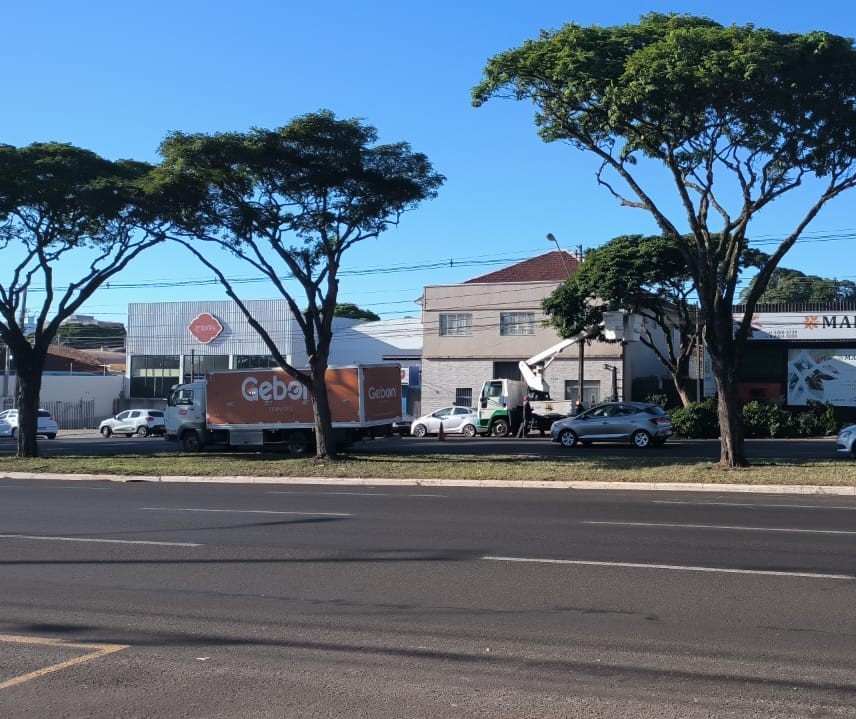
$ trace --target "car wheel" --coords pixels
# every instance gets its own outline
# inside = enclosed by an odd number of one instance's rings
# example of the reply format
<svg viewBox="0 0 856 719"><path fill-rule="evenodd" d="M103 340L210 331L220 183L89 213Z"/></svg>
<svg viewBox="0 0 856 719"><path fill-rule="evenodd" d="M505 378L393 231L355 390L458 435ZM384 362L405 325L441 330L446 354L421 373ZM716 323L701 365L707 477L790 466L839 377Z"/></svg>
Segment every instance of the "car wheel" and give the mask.
<svg viewBox="0 0 856 719"><path fill-rule="evenodd" d="M466 437L471 438L476 435L476 429L474 425L470 424L466 424L462 429L462 434Z"/></svg>
<svg viewBox="0 0 856 719"><path fill-rule="evenodd" d="M497 437L506 437L509 433L509 425L507 421L503 419L499 419L494 422L492 430L493 435Z"/></svg>
<svg viewBox="0 0 856 719"><path fill-rule="evenodd" d="M574 431L570 429L565 429L560 432L559 437L559 442L563 447L570 448L574 447L577 443L578 439Z"/></svg>
<svg viewBox="0 0 856 719"><path fill-rule="evenodd" d="M137 430L137 435L141 437L146 437L149 435L149 431L147 426L145 425L141 425Z"/></svg>
<svg viewBox="0 0 856 719"><path fill-rule="evenodd" d="M631 438L631 442L634 447L641 449L652 447L652 436L643 430L639 430L634 432Z"/></svg>
<svg viewBox="0 0 856 719"><path fill-rule="evenodd" d="M108 438L112 435L112 431L110 427L108 426L103 426L100 431L102 435L104 438Z"/></svg>
<svg viewBox="0 0 856 719"><path fill-rule="evenodd" d="M52 440L56 438L56 434L55 433L51 433L45 435L48 440Z"/></svg>
<svg viewBox="0 0 856 719"><path fill-rule="evenodd" d="M413 428L412 432L414 437L421 438L425 437L427 433L427 429L425 425L419 424Z"/></svg>

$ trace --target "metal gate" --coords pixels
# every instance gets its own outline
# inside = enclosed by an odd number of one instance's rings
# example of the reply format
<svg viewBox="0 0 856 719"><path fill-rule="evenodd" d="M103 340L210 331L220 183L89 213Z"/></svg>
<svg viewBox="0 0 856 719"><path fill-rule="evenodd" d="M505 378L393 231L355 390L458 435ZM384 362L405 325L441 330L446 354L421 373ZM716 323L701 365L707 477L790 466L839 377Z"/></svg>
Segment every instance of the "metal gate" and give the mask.
<svg viewBox="0 0 856 719"><path fill-rule="evenodd" d="M60 401L44 403L43 408L51 413L57 421L60 429L85 429L95 427L95 399L85 400L81 399L76 401Z"/></svg>

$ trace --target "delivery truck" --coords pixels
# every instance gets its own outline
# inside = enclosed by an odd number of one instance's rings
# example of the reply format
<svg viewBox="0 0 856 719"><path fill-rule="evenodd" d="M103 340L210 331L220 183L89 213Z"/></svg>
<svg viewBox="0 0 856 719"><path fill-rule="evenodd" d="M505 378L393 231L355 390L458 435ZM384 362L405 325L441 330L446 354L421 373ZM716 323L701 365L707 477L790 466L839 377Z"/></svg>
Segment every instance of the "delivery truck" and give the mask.
<svg viewBox="0 0 856 719"><path fill-rule="evenodd" d="M180 442L184 451L199 451L209 445L276 447L297 454L306 454L315 450L314 414L310 395L305 385L279 368L211 371L201 380L175 386L171 389L166 412L166 440ZM333 428L337 445L344 447L360 437L389 435L393 423L402 417L401 369L399 365L378 364L332 367L327 370L326 379Z"/></svg>

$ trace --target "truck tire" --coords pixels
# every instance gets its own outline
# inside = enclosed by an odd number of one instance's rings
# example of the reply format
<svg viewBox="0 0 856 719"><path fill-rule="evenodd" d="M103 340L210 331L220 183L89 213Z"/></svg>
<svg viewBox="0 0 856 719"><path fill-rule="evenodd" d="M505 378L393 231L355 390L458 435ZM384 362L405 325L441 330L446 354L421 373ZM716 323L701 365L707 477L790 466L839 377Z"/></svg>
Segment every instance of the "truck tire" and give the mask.
<svg viewBox="0 0 856 719"><path fill-rule="evenodd" d="M302 456L308 454L314 450L314 442L312 433L308 431L294 431L289 434L287 441L287 445L289 453Z"/></svg>
<svg viewBox="0 0 856 719"><path fill-rule="evenodd" d="M497 419L493 425L492 432L494 436L499 437L504 437L508 436L509 432L509 424L507 420L503 419Z"/></svg>
<svg viewBox="0 0 856 719"><path fill-rule="evenodd" d="M180 439L183 451L191 453L201 451L202 447L202 443L197 432L189 429L182 434Z"/></svg>

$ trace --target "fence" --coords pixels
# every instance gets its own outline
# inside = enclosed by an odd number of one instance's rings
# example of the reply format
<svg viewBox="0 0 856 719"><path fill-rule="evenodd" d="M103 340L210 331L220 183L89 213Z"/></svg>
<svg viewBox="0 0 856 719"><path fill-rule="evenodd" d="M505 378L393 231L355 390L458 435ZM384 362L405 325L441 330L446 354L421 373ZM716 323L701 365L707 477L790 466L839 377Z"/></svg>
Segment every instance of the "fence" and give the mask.
<svg viewBox="0 0 856 719"><path fill-rule="evenodd" d="M60 429L81 429L92 428L96 426L95 415L95 399L85 400L81 399L76 401L65 401L45 402L42 407L51 413L57 421Z"/></svg>

